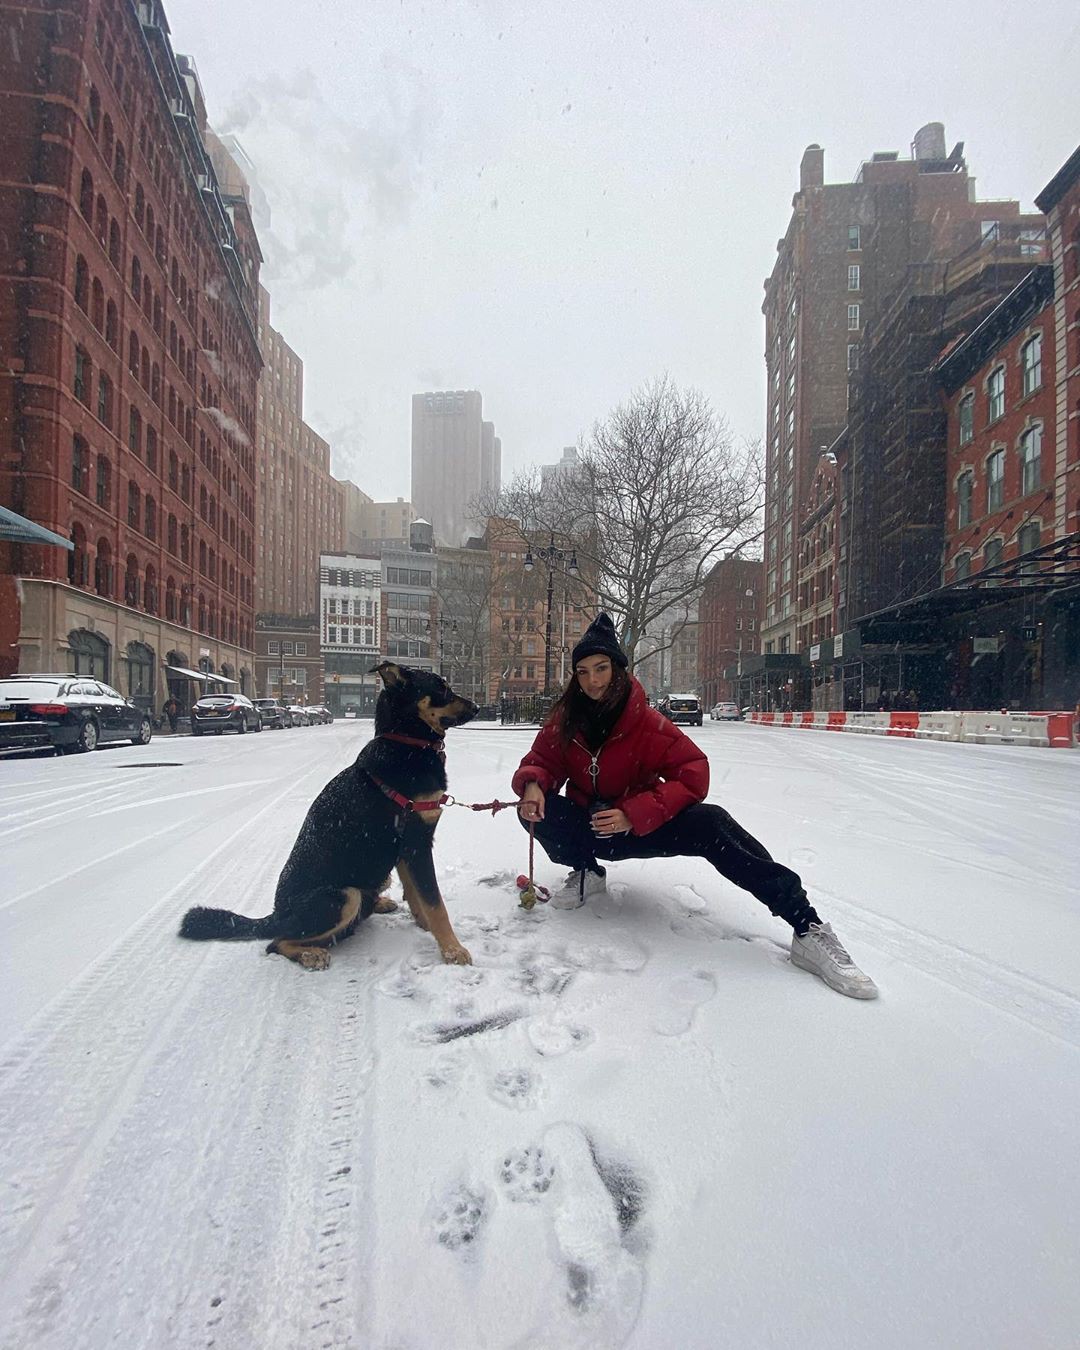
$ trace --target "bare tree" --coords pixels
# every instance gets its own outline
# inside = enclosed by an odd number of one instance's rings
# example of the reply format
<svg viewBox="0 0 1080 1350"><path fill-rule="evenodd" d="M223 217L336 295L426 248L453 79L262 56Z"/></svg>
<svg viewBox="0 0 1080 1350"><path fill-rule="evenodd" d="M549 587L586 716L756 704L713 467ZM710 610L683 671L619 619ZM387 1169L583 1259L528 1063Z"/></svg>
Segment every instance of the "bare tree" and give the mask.
<svg viewBox="0 0 1080 1350"><path fill-rule="evenodd" d="M536 473L517 477L500 496L500 514L518 520L524 538L534 539L539 532L574 541L585 592L591 591L614 617L632 665L642 636L649 634L651 650L663 626L678 630L699 596L709 571L724 553L743 550L761 536L762 472L760 446L752 442L736 448L724 422L697 390L680 390L666 376L637 391L594 428L581 447L579 470L552 476L544 486Z"/></svg>

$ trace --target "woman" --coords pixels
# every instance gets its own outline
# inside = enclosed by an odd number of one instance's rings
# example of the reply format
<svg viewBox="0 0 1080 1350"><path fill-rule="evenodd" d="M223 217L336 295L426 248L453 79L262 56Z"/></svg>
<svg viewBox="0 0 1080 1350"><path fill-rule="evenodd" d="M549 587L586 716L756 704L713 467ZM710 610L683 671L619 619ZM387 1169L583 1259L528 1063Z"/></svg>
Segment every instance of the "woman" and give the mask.
<svg viewBox="0 0 1080 1350"><path fill-rule="evenodd" d="M854 963L829 926L822 922L809 900L798 875L772 859L767 850L719 806L703 804L710 783L707 757L679 728L649 706L642 686L630 675L610 617L601 612L573 651L573 677L512 779L522 821L531 826L551 860L574 869L551 903L573 909L606 889L606 871L599 861L683 855L705 857L726 877L750 892L793 928L791 963L815 974L836 991L855 998L876 998L877 987ZM566 782L567 796L558 795Z"/></svg>

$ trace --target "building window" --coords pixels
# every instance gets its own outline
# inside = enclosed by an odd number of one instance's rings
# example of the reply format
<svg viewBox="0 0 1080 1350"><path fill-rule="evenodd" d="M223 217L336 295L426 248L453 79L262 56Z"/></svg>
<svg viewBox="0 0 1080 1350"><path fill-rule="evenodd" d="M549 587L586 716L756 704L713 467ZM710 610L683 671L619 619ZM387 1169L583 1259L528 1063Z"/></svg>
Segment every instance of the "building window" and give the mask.
<svg viewBox="0 0 1080 1350"><path fill-rule="evenodd" d="M73 438L71 483L73 488L82 493L87 494L89 481L89 447L82 437L75 435Z"/></svg>
<svg viewBox="0 0 1080 1350"><path fill-rule="evenodd" d="M989 404L988 414L989 422L993 423L1004 415L1005 407L1005 370L1003 366L999 366L990 374L987 384L987 389Z"/></svg>
<svg viewBox="0 0 1080 1350"><path fill-rule="evenodd" d="M860 315L860 304L849 304L847 307L847 327L849 331L855 331L859 330L861 326Z"/></svg>
<svg viewBox="0 0 1080 1350"><path fill-rule="evenodd" d="M1035 424L1024 432L1020 439L1020 451L1022 482L1021 487L1021 494L1026 495L1036 490L1040 485L1041 474L1040 469L1042 430L1041 424Z"/></svg>
<svg viewBox="0 0 1080 1350"><path fill-rule="evenodd" d="M295 654L298 656L307 656L307 642L298 641L296 644L296 650Z"/></svg>
<svg viewBox="0 0 1080 1350"><path fill-rule="evenodd" d="M963 446L972 440L974 432L974 393L970 392L961 399L958 406L959 422L959 444Z"/></svg>
<svg viewBox="0 0 1080 1350"><path fill-rule="evenodd" d="M860 282L860 266L857 264L848 265L848 280L847 287L848 291L857 291L861 289Z"/></svg>
<svg viewBox="0 0 1080 1350"><path fill-rule="evenodd" d="M1003 541L1000 536L986 541L983 552L984 558L982 571L1000 565L1002 560L1003 548Z"/></svg>
<svg viewBox="0 0 1080 1350"><path fill-rule="evenodd" d="M267 651L268 655L280 655L280 645L278 640L269 640L267 646Z"/></svg>
<svg viewBox="0 0 1080 1350"><path fill-rule="evenodd" d="M971 556L970 552L962 552L956 556L954 568L954 580L962 580L968 578L971 574Z"/></svg>
<svg viewBox="0 0 1080 1350"><path fill-rule="evenodd" d="M989 456L986 462L987 496L987 511L993 511L1001 508L1004 498L1004 481L1005 453L1002 448Z"/></svg>
<svg viewBox="0 0 1080 1350"><path fill-rule="evenodd" d="M107 427L111 426L112 394L111 384L108 378L103 374L99 374L98 387L97 417Z"/></svg>
<svg viewBox="0 0 1080 1350"><path fill-rule="evenodd" d="M963 527L971 523L974 475L972 471L968 470L961 474L956 482L957 502L957 527Z"/></svg>
<svg viewBox="0 0 1080 1350"><path fill-rule="evenodd" d="M1040 546L1041 527L1038 521L1031 521L1024 525L1018 532L1018 551L1020 555L1028 554ZM1037 563L1030 563L1023 568L1024 574L1030 574L1037 571Z"/></svg>
<svg viewBox="0 0 1080 1350"><path fill-rule="evenodd" d="M98 455L97 459L96 486L95 499L98 505L106 508L110 505L111 491L111 472L109 462L104 455Z"/></svg>
<svg viewBox="0 0 1080 1350"><path fill-rule="evenodd" d="M82 348L76 347L73 391L76 398L85 404L89 397L89 385L91 366L88 356Z"/></svg>
<svg viewBox="0 0 1080 1350"><path fill-rule="evenodd" d="M860 353L860 343L847 344L847 371L851 373L859 371Z"/></svg>
<svg viewBox="0 0 1080 1350"><path fill-rule="evenodd" d="M1037 334L1021 347L1022 391L1025 396L1040 387L1042 382L1041 373L1041 334Z"/></svg>
<svg viewBox="0 0 1080 1350"><path fill-rule="evenodd" d="M861 230L859 225L848 225L848 238L847 247L849 251L856 251L861 249Z"/></svg>

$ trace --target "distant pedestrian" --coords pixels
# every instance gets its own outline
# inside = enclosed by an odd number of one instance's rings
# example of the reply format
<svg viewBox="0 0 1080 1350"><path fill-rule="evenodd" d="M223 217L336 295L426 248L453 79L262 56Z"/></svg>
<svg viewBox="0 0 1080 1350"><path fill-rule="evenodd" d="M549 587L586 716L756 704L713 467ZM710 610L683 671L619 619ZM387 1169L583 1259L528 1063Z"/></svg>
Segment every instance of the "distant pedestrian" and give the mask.
<svg viewBox="0 0 1080 1350"><path fill-rule="evenodd" d="M176 735L178 724L179 706L174 697L170 696L165 702L163 706L163 715L168 721L171 733Z"/></svg>

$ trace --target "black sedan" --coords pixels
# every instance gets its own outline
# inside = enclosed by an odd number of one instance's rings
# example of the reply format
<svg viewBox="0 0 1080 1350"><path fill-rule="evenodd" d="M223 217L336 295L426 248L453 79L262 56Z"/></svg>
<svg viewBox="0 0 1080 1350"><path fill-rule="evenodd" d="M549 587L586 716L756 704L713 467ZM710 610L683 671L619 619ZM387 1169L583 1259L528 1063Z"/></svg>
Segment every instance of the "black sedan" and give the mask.
<svg viewBox="0 0 1080 1350"><path fill-rule="evenodd" d="M101 681L82 676L27 674L0 680L0 750L51 746L63 752L89 752L108 741L129 741L135 744L148 744L153 736L150 715Z"/></svg>
<svg viewBox="0 0 1080 1350"><path fill-rule="evenodd" d="M285 729L293 726L293 718L289 709L274 699L270 698L254 699L254 706L259 713L264 727L272 729Z"/></svg>
<svg viewBox="0 0 1080 1350"><path fill-rule="evenodd" d="M250 700L241 694L216 694L202 697L193 705L190 718L192 734L198 736L210 731L219 734L230 728L242 735L249 730L260 732L264 727L258 711Z"/></svg>

